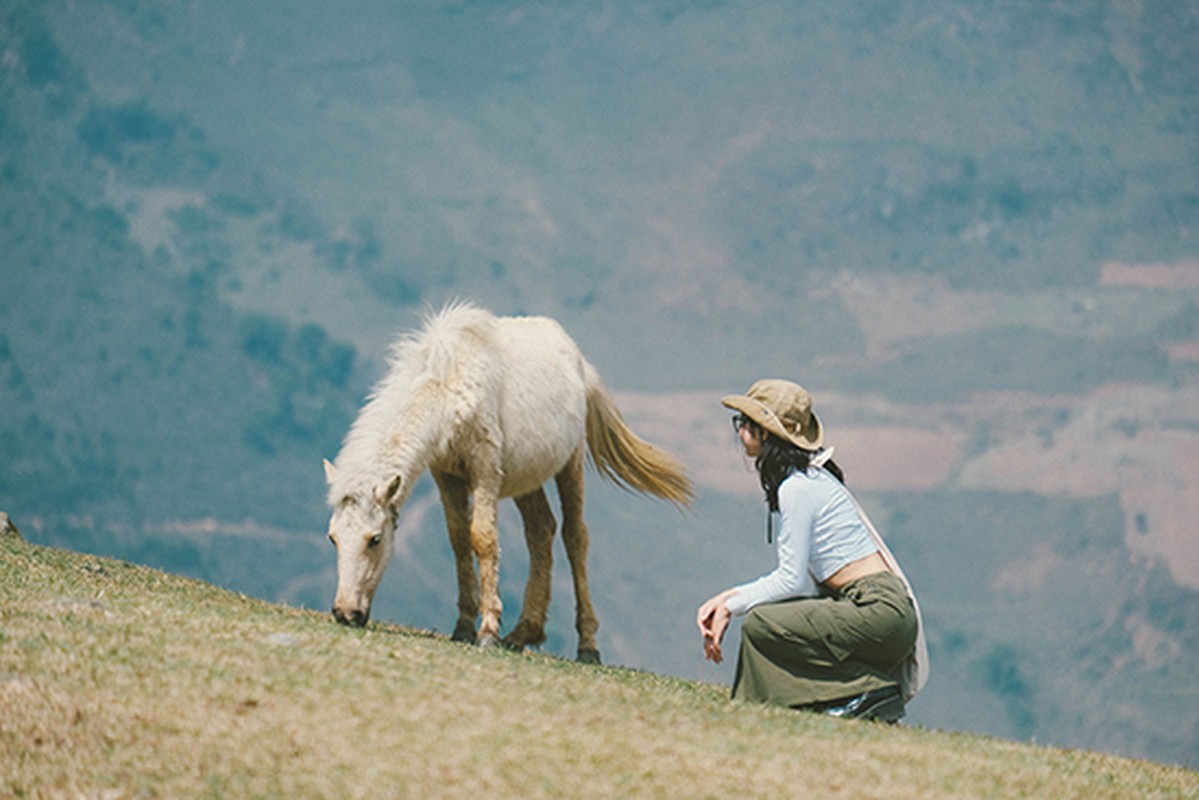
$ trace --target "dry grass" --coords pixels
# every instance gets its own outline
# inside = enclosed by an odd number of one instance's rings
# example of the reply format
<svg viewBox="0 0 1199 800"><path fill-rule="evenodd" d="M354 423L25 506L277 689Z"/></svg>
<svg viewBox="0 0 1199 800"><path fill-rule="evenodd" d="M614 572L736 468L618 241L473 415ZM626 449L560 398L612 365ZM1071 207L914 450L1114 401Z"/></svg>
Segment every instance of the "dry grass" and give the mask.
<svg viewBox="0 0 1199 800"><path fill-rule="evenodd" d="M429 634L376 624L363 631L337 627L325 616L264 603L156 571L5 539L0 542L0 796L29 797L567 797L745 797L811 794L827 798L958 797L1161 798L1199 797L1199 774L1179 768L1094 754L1035 747L973 736L843 721L729 703L724 688L616 668L588 667L548 657L458 646Z"/></svg>

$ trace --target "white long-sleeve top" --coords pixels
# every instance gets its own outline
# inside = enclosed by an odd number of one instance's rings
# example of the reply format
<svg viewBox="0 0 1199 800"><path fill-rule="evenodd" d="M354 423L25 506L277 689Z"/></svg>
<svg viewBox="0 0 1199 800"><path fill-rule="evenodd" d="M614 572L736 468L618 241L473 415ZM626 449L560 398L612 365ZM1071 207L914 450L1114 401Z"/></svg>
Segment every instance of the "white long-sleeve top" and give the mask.
<svg viewBox="0 0 1199 800"><path fill-rule="evenodd" d="M848 564L870 555L878 550L856 504L843 485L823 467L812 466L805 471L794 470L780 485L778 491L779 506L776 542L777 568L753 581L736 587L736 592L725 600L732 615L742 615L759 604L819 594L818 584Z"/></svg>

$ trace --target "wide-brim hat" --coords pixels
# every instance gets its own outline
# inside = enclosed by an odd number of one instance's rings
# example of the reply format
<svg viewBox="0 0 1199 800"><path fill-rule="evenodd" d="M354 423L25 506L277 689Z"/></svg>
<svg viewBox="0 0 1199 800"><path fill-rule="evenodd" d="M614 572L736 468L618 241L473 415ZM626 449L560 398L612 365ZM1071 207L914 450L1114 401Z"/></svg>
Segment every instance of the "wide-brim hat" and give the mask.
<svg viewBox="0 0 1199 800"><path fill-rule="evenodd" d="M722 398L721 404L744 414L764 429L802 449L812 451L819 450L823 443L823 431L821 423L812 409L812 398L804 388L790 381L779 379L763 379L754 383L744 395L730 395Z"/></svg>

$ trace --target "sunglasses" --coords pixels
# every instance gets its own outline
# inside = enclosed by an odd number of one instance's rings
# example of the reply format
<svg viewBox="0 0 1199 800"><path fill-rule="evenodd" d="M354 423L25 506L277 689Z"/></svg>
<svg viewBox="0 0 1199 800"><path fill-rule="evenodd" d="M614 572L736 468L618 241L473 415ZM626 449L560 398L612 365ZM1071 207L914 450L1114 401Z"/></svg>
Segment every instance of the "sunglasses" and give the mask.
<svg viewBox="0 0 1199 800"><path fill-rule="evenodd" d="M732 417L732 427L735 432L739 432L742 428L753 424L751 418L744 414L739 413Z"/></svg>

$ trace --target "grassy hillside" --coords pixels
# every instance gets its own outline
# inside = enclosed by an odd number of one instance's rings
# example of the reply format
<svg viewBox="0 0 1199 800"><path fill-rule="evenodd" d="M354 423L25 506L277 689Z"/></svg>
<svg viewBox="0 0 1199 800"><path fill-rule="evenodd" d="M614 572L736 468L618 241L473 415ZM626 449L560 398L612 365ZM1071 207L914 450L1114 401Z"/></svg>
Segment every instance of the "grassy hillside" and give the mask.
<svg viewBox="0 0 1199 800"><path fill-rule="evenodd" d="M974 736L853 722L731 704L720 687L623 669L587 667L547 657L457 646L428 633L377 624L360 631L334 626L326 616L253 600L191 580L121 562L32 545L11 537L0 540L0 706L0 795L20 797L87 796L181 797L198 796L356 797L388 796L657 797L783 796L798 787L819 787L823 797L1010 797L1101 798L1199 796L1199 774L1190 770L1096 754L1023 745Z"/></svg>

